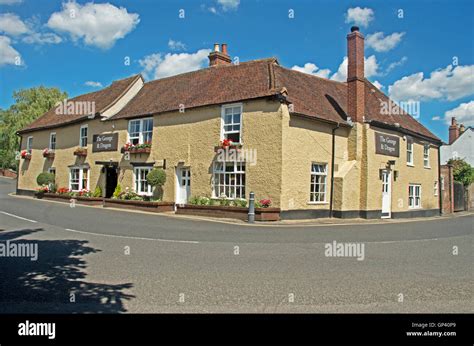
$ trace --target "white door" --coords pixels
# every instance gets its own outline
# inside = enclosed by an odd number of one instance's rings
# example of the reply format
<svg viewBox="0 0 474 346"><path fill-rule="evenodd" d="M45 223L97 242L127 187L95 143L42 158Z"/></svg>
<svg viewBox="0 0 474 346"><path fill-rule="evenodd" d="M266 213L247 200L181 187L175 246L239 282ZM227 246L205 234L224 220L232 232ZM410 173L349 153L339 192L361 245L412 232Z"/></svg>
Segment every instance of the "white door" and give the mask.
<svg viewBox="0 0 474 346"><path fill-rule="evenodd" d="M382 218L390 218L391 216L391 171L389 170L384 170L382 173Z"/></svg>
<svg viewBox="0 0 474 346"><path fill-rule="evenodd" d="M177 178L178 182L177 199L176 203L179 204L186 204L190 196L190 169L188 168L177 168Z"/></svg>

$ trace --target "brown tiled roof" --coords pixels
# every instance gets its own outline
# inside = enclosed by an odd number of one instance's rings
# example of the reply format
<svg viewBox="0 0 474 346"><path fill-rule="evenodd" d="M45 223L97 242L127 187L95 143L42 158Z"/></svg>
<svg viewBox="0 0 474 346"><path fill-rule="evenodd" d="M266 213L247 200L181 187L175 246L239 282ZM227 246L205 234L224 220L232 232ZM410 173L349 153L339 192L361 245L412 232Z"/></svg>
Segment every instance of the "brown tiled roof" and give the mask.
<svg viewBox="0 0 474 346"><path fill-rule="evenodd" d="M109 86L101 90L77 96L68 100L68 101L79 102L95 102L95 106L96 114L100 114L114 104L134 83L137 79L142 77L139 75L135 75L127 78L115 81ZM86 118L88 115L83 112L69 114L56 114L56 108L55 106L40 117L24 128L19 131L19 133L46 128L54 127L76 122Z"/></svg>
<svg viewBox="0 0 474 346"><path fill-rule="evenodd" d="M269 67L276 59L264 59L247 62L236 65L223 66L223 65L207 68L170 77L156 80L146 83L134 98L119 112L112 118L127 118L178 110L181 104L186 108L190 108L208 105L226 103L274 95L279 93L271 88L272 82L269 71Z"/></svg>
<svg viewBox="0 0 474 346"><path fill-rule="evenodd" d="M287 100L293 104L293 113L336 123L347 124L346 120L347 84L318 77L279 66L276 58L270 58L245 62L238 65L219 66L207 68L145 83L135 97L131 100L115 115L110 119L130 118L178 110L182 104L186 109L202 106L226 103L279 95L286 91ZM389 101L388 97L366 80L366 105L365 120L378 124L394 127L438 141L439 139L411 116L405 113L398 115L384 115L381 111L381 101ZM110 87L94 93L79 96L72 100L96 100L96 110L106 106L124 90L136 76L113 83ZM36 128L42 125L59 124L65 120L50 111L27 128ZM73 116L67 119L78 120Z"/></svg>

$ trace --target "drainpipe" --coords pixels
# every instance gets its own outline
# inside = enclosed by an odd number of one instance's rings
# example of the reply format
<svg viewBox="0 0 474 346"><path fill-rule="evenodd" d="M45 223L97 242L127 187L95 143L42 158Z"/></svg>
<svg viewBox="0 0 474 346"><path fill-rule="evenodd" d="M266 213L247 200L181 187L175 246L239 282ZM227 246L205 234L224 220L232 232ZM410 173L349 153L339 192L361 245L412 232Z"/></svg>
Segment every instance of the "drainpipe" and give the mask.
<svg viewBox="0 0 474 346"><path fill-rule="evenodd" d="M18 188L20 172L20 163L21 159L20 158L17 162L15 159L16 163L17 170L16 187L15 194L18 194ZM19 149L19 153L21 153L22 140L23 136L16 133L19 137L20 135ZM16 160L16 157L15 158Z"/></svg>
<svg viewBox="0 0 474 346"><path fill-rule="evenodd" d="M334 176L335 156L335 134L336 130L341 126L338 122L336 126L332 130L332 144L331 165L331 179L330 196L329 217L332 218L333 216L333 201L334 181Z"/></svg>
<svg viewBox="0 0 474 346"><path fill-rule="evenodd" d="M441 146L438 146L438 185L439 203L439 215L442 215L443 203L442 193L441 178L441 157L440 159L441 154L440 149L441 151Z"/></svg>

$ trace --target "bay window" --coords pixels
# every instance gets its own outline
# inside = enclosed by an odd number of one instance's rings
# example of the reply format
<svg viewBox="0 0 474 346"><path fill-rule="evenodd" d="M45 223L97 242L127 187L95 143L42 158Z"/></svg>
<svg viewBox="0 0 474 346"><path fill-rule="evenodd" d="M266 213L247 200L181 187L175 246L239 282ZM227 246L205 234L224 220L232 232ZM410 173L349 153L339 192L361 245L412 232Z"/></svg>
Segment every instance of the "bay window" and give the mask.
<svg viewBox="0 0 474 346"><path fill-rule="evenodd" d="M147 179L146 179L149 172L151 171L152 167L135 167L134 170L134 174L135 192L140 195L152 196L152 186L148 184Z"/></svg>
<svg viewBox="0 0 474 346"><path fill-rule="evenodd" d="M213 169L213 198L245 199L245 162L235 161L228 162L214 162Z"/></svg>
<svg viewBox="0 0 474 346"><path fill-rule="evenodd" d="M89 190L89 170L88 168L78 167L72 167L70 170L69 185L69 189L72 191L80 191L84 189Z"/></svg>

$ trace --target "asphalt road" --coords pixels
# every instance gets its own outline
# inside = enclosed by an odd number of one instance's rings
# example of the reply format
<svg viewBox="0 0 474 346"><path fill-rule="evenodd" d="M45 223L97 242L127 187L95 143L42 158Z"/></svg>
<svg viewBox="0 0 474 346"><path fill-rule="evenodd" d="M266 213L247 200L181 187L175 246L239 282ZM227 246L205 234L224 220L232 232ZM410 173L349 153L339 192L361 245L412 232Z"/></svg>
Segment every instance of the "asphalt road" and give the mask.
<svg viewBox="0 0 474 346"><path fill-rule="evenodd" d="M218 222L80 206L72 208L67 204L9 196L14 190L14 181L0 177L0 244L9 240L17 244L38 244L38 259L0 256L0 312L101 312L105 313L128 312L474 312L473 233L473 216L441 217L413 222L346 225L295 225L257 226ZM325 244L335 242L364 244L364 258L325 256Z"/></svg>

